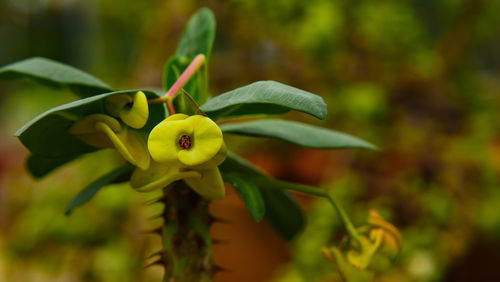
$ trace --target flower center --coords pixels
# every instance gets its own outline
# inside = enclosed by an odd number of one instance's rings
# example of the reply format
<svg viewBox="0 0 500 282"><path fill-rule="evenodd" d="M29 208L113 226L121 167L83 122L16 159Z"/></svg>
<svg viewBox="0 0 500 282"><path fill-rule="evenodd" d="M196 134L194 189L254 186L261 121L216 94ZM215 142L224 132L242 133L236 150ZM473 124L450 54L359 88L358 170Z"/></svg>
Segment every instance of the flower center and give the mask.
<svg viewBox="0 0 500 282"><path fill-rule="evenodd" d="M191 146L191 141L190 136L187 135L183 135L179 140L178 142L180 147L184 149L189 149Z"/></svg>

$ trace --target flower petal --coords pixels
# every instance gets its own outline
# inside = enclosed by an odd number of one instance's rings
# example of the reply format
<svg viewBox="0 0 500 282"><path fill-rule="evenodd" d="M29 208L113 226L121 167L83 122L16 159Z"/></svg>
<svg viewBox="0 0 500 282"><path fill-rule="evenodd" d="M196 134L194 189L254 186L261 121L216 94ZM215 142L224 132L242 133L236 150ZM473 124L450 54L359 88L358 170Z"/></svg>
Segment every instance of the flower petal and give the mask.
<svg viewBox="0 0 500 282"><path fill-rule="evenodd" d="M173 114L175 115L171 115L164 120L165 121L170 121L183 120L189 117L188 115L184 114Z"/></svg>
<svg viewBox="0 0 500 282"><path fill-rule="evenodd" d="M95 129L96 122L102 122L106 124L110 127L112 131L116 132L120 132L122 128L119 122L114 118L110 116L102 114L94 114L88 116L77 122L68 130L69 133L75 136L85 143L97 148L105 148L114 147L107 135Z"/></svg>
<svg viewBox="0 0 500 282"><path fill-rule="evenodd" d="M227 154L227 147L223 141L223 145L221 147L219 151L213 158L206 162L200 165L190 167L193 169L200 170L212 168L217 167L223 163L226 158Z"/></svg>
<svg viewBox="0 0 500 282"><path fill-rule="evenodd" d="M136 163L135 165L142 169L145 169L149 167L151 159L149 152L147 149L147 145L145 136L139 132L131 129L130 128L127 132L126 140L121 140L126 146L131 155L134 159Z"/></svg>
<svg viewBox="0 0 500 282"><path fill-rule="evenodd" d="M143 169L149 168L150 158L145 141L139 133L132 130L127 130L127 128L116 134L106 123L102 122L97 122L95 126L97 130L102 132L107 135L107 136L112 143L116 149L122 156L125 159L134 165Z"/></svg>
<svg viewBox="0 0 500 282"><path fill-rule="evenodd" d="M201 178L195 178L193 177L183 179L193 190L201 196L206 199L220 199L225 197L225 187L219 169L217 167L204 170L198 170L201 174Z"/></svg>
<svg viewBox="0 0 500 282"><path fill-rule="evenodd" d="M132 97L128 94L123 94L111 96L106 99L104 104L106 109L113 115L118 116L126 124L133 128L138 129L144 127L148 119L149 115L149 107L146 95L142 91L138 91Z"/></svg>
<svg viewBox="0 0 500 282"><path fill-rule="evenodd" d="M213 158L220 150L223 144L223 137L222 132L215 122L213 122L210 118L199 115L188 117L185 121L190 123L193 128L192 140L193 144L191 148L186 150L179 150L178 157L180 162L187 166L195 166L203 164Z"/></svg>
<svg viewBox="0 0 500 282"><path fill-rule="evenodd" d="M118 95L113 95L106 98L104 102L104 106L107 112L112 115L116 117L119 117L121 110L129 104L133 102L133 100L131 96L127 94L116 94Z"/></svg>
<svg viewBox="0 0 500 282"><path fill-rule="evenodd" d="M152 130L148 138L148 148L152 158L158 162L167 162L176 165L178 162L178 154L181 149L178 143L178 139L183 135L192 135L193 131L193 127L191 123L186 120L176 120L174 119L180 116L173 115L160 123ZM170 118L174 120L168 120Z"/></svg>

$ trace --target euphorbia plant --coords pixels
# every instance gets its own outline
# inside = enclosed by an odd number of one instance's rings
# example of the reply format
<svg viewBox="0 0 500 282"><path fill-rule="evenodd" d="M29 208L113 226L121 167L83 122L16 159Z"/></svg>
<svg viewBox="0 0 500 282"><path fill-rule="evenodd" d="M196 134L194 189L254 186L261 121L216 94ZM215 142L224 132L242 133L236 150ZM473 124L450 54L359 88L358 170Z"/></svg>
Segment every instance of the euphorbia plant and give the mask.
<svg viewBox="0 0 500 282"><path fill-rule="evenodd" d="M208 212L208 200L224 198L225 194L224 182L232 184L241 195L250 213L255 220L267 219L285 239L290 240L300 231L304 223L302 211L287 190L309 194L325 198L331 203L346 228L347 234L339 247L323 250L326 256L337 263L344 278L348 280L370 279L372 275L366 275L383 246L392 246L395 251L389 253L389 261L401 249L401 242L398 230L372 212L368 227L355 228L338 202L327 191L300 184L275 180L243 159L227 150L223 135L229 134L276 138L302 146L323 149L359 148L376 149L372 144L344 133L283 119L258 119L235 122L237 117L281 114L294 110L322 119L326 117L326 105L321 97L305 91L273 81L259 81L211 98L208 91L207 67L215 34L215 20L209 9L201 9L188 23L175 53L166 63L163 80L165 95L145 89L115 91L102 81L75 68L42 58L31 58L0 68L0 79L28 78L52 86L69 88L81 99L52 109L33 119L15 134L31 153L27 160L28 171L35 177L41 177L83 155L105 148L114 148L123 157L124 165L104 174L82 190L68 206L67 213L88 201L103 187L112 183L128 181L133 188L140 192L163 191L152 203L165 203L161 225L151 231L161 236L164 248L152 254L154 264L164 265L165 270L164 281L211 281L217 268L212 261L212 241L209 228L214 219ZM233 122L217 123L230 117Z"/></svg>

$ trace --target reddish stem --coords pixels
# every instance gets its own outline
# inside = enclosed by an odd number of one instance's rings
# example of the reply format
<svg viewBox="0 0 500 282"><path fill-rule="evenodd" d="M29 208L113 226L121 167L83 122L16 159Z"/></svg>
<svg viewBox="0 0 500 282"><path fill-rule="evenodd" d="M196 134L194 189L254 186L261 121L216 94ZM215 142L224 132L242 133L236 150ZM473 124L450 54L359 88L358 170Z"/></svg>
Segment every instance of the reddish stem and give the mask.
<svg viewBox="0 0 500 282"><path fill-rule="evenodd" d="M168 110L170 115L172 115L176 113L173 103L172 99L171 101L170 99L167 104Z"/></svg>
<svg viewBox="0 0 500 282"><path fill-rule="evenodd" d="M205 62L205 57L203 54L199 54L193 59L189 65L174 84L167 92L164 96L159 98L153 99L148 101L150 104L163 102L167 102L167 106L170 114L171 115L176 113L173 104L173 99L179 92L188 82L199 69Z"/></svg>
<svg viewBox="0 0 500 282"><path fill-rule="evenodd" d="M165 96L166 97L170 97L172 98L176 96L179 91L183 88L192 77L204 63L205 61L205 56L202 54L198 54L192 61L179 78L174 84L168 91Z"/></svg>

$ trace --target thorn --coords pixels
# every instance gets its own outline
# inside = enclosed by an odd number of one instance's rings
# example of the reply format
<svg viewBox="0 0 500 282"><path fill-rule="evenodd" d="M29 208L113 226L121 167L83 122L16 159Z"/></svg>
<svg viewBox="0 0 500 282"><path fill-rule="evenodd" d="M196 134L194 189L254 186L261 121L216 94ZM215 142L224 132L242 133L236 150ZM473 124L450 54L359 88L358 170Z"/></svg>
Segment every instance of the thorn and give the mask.
<svg viewBox="0 0 500 282"><path fill-rule="evenodd" d="M148 200L144 202L143 201L143 205L147 205L148 206L153 205L159 203L164 203L164 202L161 197L160 198L156 198Z"/></svg>
<svg viewBox="0 0 500 282"><path fill-rule="evenodd" d="M156 234L161 236L162 234L162 229L163 228L159 227L151 230L142 231L141 234L154 234L152 235Z"/></svg>
<svg viewBox="0 0 500 282"><path fill-rule="evenodd" d="M145 258L148 260L156 256L160 256L160 259L163 259L163 250L159 250L159 251L154 252L147 257Z"/></svg>
<svg viewBox="0 0 500 282"><path fill-rule="evenodd" d="M165 267L165 265L162 259L163 258L158 258L158 259L144 266L144 268L146 268L151 267L156 265L160 266Z"/></svg>
<svg viewBox="0 0 500 282"><path fill-rule="evenodd" d="M162 213L152 216L147 219L152 220L154 220L159 218L163 218L164 215L163 212Z"/></svg>
<svg viewBox="0 0 500 282"><path fill-rule="evenodd" d="M222 272L231 273L231 271L229 269L221 267L221 266L214 264L213 266L214 272Z"/></svg>
<svg viewBox="0 0 500 282"><path fill-rule="evenodd" d="M230 242L230 240L216 239L212 239L212 243L213 245L222 244L229 244Z"/></svg>
<svg viewBox="0 0 500 282"><path fill-rule="evenodd" d="M231 223L233 222L227 219L217 217L213 216L210 216L210 222L213 223L217 222L222 223Z"/></svg>

